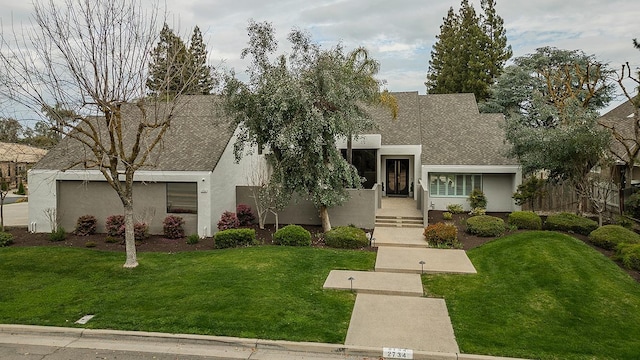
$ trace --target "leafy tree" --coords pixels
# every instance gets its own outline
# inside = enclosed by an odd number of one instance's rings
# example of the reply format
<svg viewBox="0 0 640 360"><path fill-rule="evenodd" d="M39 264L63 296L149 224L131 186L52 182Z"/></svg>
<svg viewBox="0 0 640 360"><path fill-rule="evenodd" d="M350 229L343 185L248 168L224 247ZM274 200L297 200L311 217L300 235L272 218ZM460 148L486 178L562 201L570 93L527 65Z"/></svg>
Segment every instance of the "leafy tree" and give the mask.
<svg viewBox="0 0 640 360"><path fill-rule="evenodd" d="M24 130L22 126L16 119L8 118L0 118L0 141L2 142L15 143L19 142Z"/></svg>
<svg viewBox="0 0 640 360"><path fill-rule="evenodd" d="M456 13L450 8L441 27L432 51L426 83L428 93L474 93L478 101L487 99L489 95L489 87L500 74L506 60L510 58L512 54L511 48L507 44L507 40L502 18L496 13L494 0L481 0L482 14L478 15L468 0L462 0L460 10Z"/></svg>
<svg viewBox="0 0 640 360"><path fill-rule="evenodd" d="M34 2L33 29L25 32L15 31L11 34L27 34L22 37L7 38L2 34L3 50L0 55L6 82L10 89L11 99L36 112L48 109L51 102L77 115L72 117L60 116L62 111L54 111L56 120L60 122L56 128L70 144L78 145L80 150L74 154L68 167L99 171L117 194L123 206L126 230L125 236L126 256L124 267L130 268L138 266L134 232L133 179L137 170L152 163L151 154L161 150L159 146L180 103L180 96L189 83L174 89L175 75L188 72L174 55L164 59L166 67L175 71L153 74L153 84L159 89L173 89L172 96L145 97L147 81L150 77L148 65L157 39L158 11L145 12L140 0L116 0L82 1L66 0L61 2ZM84 39L79 47L78 39Z"/></svg>
<svg viewBox="0 0 640 360"><path fill-rule="evenodd" d="M608 79L611 73L607 66L580 51L559 50L555 48L545 47L532 54L514 59L514 65L507 68L492 88L492 98L479 106L485 110L502 111L506 117L506 137L511 145L509 154L520 162L524 173L530 174L539 171L547 171L551 182L567 182L572 185L578 196L585 198L590 196L588 181L591 169L600 163L609 147L611 136L597 124L598 110L606 105L611 99L613 88Z"/></svg>
<svg viewBox="0 0 640 360"><path fill-rule="evenodd" d="M307 34L293 29L288 37L292 47L291 56L280 55L273 62L268 57L278 49L271 24L251 21L248 26L249 46L242 51L242 57L251 56L252 62L248 69L249 81L245 83L237 79L233 73L227 75L224 91L226 112L236 121L232 125L241 127L235 146L235 155L238 160L247 146L267 147L270 151L267 157L273 170L271 181L281 186L281 193L288 197L297 192L313 201L319 212L325 232L331 229L327 208L340 204L347 199L346 187L361 187L357 170L346 162L335 145L336 138L360 132L373 126L373 121L362 105L380 102L379 82L373 78L378 68L377 63L368 57L366 50L362 48L346 53L340 45L327 50L321 49Z"/></svg>

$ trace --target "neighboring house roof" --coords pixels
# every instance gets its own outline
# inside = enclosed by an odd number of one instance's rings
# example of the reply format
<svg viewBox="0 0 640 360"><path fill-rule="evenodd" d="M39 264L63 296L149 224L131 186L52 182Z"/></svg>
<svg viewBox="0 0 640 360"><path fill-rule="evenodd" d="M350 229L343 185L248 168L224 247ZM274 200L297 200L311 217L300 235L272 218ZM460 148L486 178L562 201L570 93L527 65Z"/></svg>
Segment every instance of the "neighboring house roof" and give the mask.
<svg viewBox="0 0 640 360"><path fill-rule="evenodd" d="M194 96L185 96L175 112L169 128L162 141L158 146L151 157L151 165L141 169L147 170L172 171L212 171L216 166L233 134L229 120L225 117L219 115L218 97L211 95L196 95ZM79 169L84 167L72 165L82 160L84 153L91 153L79 141L66 137L43 158L34 168L39 169ZM123 112L132 120L126 122L133 127L137 127L139 112L132 106ZM136 130L132 129L131 134Z"/></svg>
<svg viewBox="0 0 640 360"><path fill-rule="evenodd" d="M626 148L633 150L638 146L637 141L640 140L636 135L636 126L640 126L640 119L635 118L634 105L630 100L623 103L600 117L598 121L602 126L609 129L613 128L623 138L619 139L613 139L610 149L616 159L624 162L628 162L629 158Z"/></svg>
<svg viewBox="0 0 640 360"><path fill-rule="evenodd" d="M13 143L8 143L0 142L0 162L30 163L34 163L38 162L41 158L47 154L47 150L42 149L26 145Z"/></svg>
<svg viewBox="0 0 640 360"><path fill-rule="evenodd" d="M504 131L501 125L504 121L503 114L480 114L473 94L436 94L420 95L416 92L393 93L398 102L398 117L394 121L389 110L382 107L371 108L370 112L376 121L377 128L368 133L381 135L382 145L422 145L421 161L423 165L517 165L517 161L506 157L506 149Z"/></svg>

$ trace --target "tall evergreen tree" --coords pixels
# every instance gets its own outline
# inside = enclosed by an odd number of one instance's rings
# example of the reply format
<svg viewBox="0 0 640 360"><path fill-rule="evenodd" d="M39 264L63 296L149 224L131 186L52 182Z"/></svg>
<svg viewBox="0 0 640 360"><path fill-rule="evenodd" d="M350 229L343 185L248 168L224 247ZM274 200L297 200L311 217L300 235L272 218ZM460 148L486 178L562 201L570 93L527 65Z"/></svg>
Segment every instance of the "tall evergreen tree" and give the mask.
<svg viewBox="0 0 640 360"><path fill-rule="evenodd" d="M149 69L149 77L147 81L147 85L150 95L159 96L165 94L185 93L185 88L189 88L189 83L193 81L190 74L193 70L188 67L182 66L188 61L189 55L186 46L180 37L176 35L172 29L165 23L161 31L158 43L152 51L150 68Z"/></svg>
<svg viewBox="0 0 640 360"><path fill-rule="evenodd" d="M214 87L215 83L212 74L212 68L207 63L207 50L203 40L202 34L198 26L196 26L193 31L189 46L189 56L192 63L194 80L191 87L188 92L192 94L210 94Z"/></svg>
<svg viewBox="0 0 640 360"><path fill-rule="evenodd" d="M482 14L478 15L468 0L462 0L458 14L450 7L432 51L426 83L428 93L474 93L478 101L489 98L489 87L499 75L505 62L512 55L511 48L508 46L502 18L495 13L495 0L482 0Z"/></svg>

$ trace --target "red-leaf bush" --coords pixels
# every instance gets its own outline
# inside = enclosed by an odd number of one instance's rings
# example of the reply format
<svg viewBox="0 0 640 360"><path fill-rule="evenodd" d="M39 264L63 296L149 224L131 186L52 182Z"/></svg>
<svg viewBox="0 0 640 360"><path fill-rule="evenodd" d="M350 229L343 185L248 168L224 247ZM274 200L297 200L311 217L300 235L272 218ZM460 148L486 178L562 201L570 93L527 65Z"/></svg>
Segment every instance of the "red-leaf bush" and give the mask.
<svg viewBox="0 0 640 360"><path fill-rule="evenodd" d="M423 233L430 247L441 248L452 248L459 247L459 243L457 237L457 226L440 222L439 223L433 224L426 227Z"/></svg>
<svg viewBox="0 0 640 360"><path fill-rule="evenodd" d="M134 235L135 241L140 241L149 238L149 225L143 222L144 223L135 223L134 226Z"/></svg>
<svg viewBox="0 0 640 360"><path fill-rule="evenodd" d="M125 234L125 220L123 215L112 215L106 218L105 227L108 236L115 237L124 238Z"/></svg>
<svg viewBox="0 0 640 360"><path fill-rule="evenodd" d="M181 216L169 215L163 220L163 232L165 237L171 239L176 239L184 237L184 220Z"/></svg>
<svg viewBox="0 0 640 360"><path fill-rule="evenodd" d="M78 218L76 223L75 234L79 236L86 236L90 235L95 234L97 225L97 219L92 215L83 215Z"/></svg>
<svg viewBox="0 0 640 360"><path fill-rule="evenodd" d="M236 210L236 215L238 219L240 227L241 226L247 226L251 225L255 222L256 218L250 206L249 206L245 204L238 204Z"/></svg>
<svg viewBox="0 0 640 360"><path fill-rule="evenodd" d="M222 214L222 215L218 223L217 224L218 230L222 230L235 229L239 227L240 223L236 214L232 212L226 211Z"/></svg>

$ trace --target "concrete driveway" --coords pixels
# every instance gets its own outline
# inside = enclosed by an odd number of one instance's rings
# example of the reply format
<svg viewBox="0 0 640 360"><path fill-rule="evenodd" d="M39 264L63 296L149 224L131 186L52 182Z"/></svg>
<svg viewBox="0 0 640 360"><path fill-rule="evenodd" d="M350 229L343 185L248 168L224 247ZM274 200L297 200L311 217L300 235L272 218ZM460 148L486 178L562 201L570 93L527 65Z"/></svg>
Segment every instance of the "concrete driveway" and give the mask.
<svg viewBox="0 0 640 360"><path fill-rule="evenodd" d="M28 202L23 202L19 203L6 204L3 206L4 226L28 226Z"/></svg>

